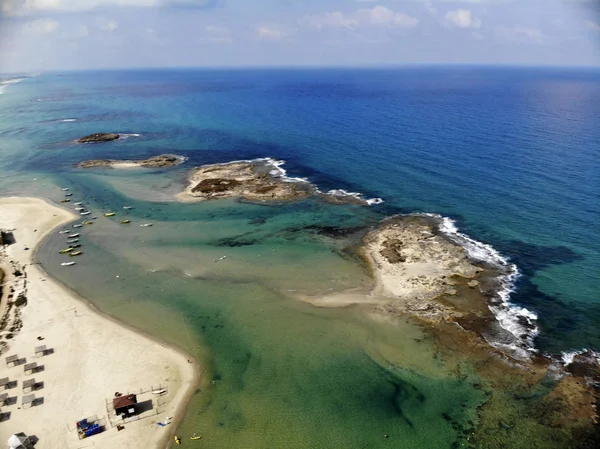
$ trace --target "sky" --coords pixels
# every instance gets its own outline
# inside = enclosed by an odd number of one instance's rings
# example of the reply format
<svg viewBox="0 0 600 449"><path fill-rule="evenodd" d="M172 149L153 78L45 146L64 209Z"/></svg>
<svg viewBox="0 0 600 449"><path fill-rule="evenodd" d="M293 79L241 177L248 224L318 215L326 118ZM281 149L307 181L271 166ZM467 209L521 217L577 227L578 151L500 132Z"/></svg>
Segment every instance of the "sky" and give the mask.
<svg viewBox="0 0 600 449"><path fill-rule="evenodd" d="M600 66L600 0L225 0L0 0L0 72L32 72L56 70L157 67L271 66L361 66L417 64L498 64L527 65Z"/></svg>

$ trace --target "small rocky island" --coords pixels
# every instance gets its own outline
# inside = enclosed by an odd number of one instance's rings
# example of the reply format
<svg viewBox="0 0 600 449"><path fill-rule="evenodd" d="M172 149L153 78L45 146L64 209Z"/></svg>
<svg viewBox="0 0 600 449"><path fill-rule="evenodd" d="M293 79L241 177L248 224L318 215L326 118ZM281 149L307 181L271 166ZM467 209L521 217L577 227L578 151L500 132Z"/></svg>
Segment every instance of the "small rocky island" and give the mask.
<svg viewBox="0 0 600 449"><path fill-rule="evenodd" d="M112 141L119 139L121 135L114 133L95 133L79 138L77 141L80 143L96 143Z"/></svg>
<svg viewBox="0 0 600 449"><path fill-rule="evenodd" d="M308 182L286 181L276 167L271 162L263 160L244 161L221 164L206 165L194 168L189 178L189 185L178 197L183 201L204 200L233 197L253 201L283 201L307 198L316 192L316 188Z"/></svg>
<svg viewBox="0 0 600 449"><path fill-rule="evenodd" d="M85 161L76 165L77 168L96 168L100 167L111 168L132 168L136 167L153 168L173 167L181 164L187 160L185 157L171 154L162 154L164 155L155 156L142 160L120 160L102 159Z"/></svg>

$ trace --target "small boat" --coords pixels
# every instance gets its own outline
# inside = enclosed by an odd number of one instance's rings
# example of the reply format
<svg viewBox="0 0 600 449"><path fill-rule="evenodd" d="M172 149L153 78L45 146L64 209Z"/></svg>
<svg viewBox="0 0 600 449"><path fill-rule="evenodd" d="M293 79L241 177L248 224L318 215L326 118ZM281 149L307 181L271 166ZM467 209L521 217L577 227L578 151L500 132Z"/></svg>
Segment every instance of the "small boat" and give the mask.
<svg viewBox="0 0 600 449"><path fill-rule="evenodd" d="M84 203L81 202L75 202L74 205L80 206Z"/></svg>
<svg viewBox="0 0 600 449"><path fill-rule="evenodd" d="M153 394L160 395L165 394L167 392L166 388L161 388L163 389L157 389L152 391Z"/></svg>
<svg viewBox="0 0 600 449"><path fill-rule="evenodd" d="M71 234L66 237L70 238L75 238L80 236L80 234L78 233L73 233L75 234Z"/></svg>
<svg viewBox="0 0 600 449"><path fill-rule="evenodd" d="M120 223L122 224L126 224L131 223L131 221L127 219L123 219L125 220L121 220Z"/></svg>
<svg viewBox="0 0 600 449"><path fill-rule="evenodd" d="M78 207L74 209L77 211L83 211L86 209L83 207Z"/></svg>
<svg viewBox="0 0 600 449"><path fill-rule="evenodd" d="M129 210L133 208L132 206L123 206L123 209Z"/></svg>
<svg viewBox="0 0 600 449"><path fill-rule="evenodd" d="M111 217L115 215L115 212L108 212L103 215L106 217Z"/></svg>
<svg viewBox="0 0 600 449"><path fill-rule="evenodd" d="M70 252L74 249L70 247L66 249L64 249L59 251L60 254L65 254Z"/></svg>
<svg viewBox="0 0 600 449"><path fill-rule="evenodd" d="M60 203L66 203L70 202L70 199L64 199L60 201L62 202Z"/></svg>
<svg viewBox="0 0 600 449"><path fill-rule="evenodd" d="M74 243L78 243L79 241L79 239L69 239L71 240L67 240L68 245L69 244Z"/></svg>
<svg viewBox="0 0 600 449"><path fill-rule="evenodd" d="M150 227L154 225L151 223L144 223L146 224L141 224L140 227Z"/></svg>
<svg viewBox="0 0 600 449"><path fill-rule="evenodd" d="M74 194L70 193L67 193L66 192L65 197L70 197Z"/></svg>
<svg viewBox="0 0 600 449"><path fill-rule="evenodd" d="M82 251L77 251L76 252L72 252L71 251L70 256L78 256L82 254Z"/></svg>
<svg viewBox="0 0 600 449"><path fill-rule="evenodd" d="M81 223L84 225L91 225L95 222L91 221L85 221Z"/></svg>
<svg viewBox="0 0 600 449"><path fill-rule="evenodd" d="M179 445L181 444L181 440L179 436L178 438L177 434L176 436L174 436L175 443Z"/></svg>
<svg viewBox="0 0 600 449"><path fill-rule="evenodd" d="M73 244L69 246L72 249L78 248L82 246L81 244L77 243L78 244Z"/></svg>
<svg viewBox="0 0 600 449"><path fill-rule="evenodd" d="M65 234L71 232L70 230L63 230L58 232L60 233L58 234Z"/></svg>
<svg viewBox="0 0 600 449"><path fill-rule="evenodd" d="M60 190L64 191L68 191L70 189L68 188L63 188Z"/></svg>
<svg viewBox="0 0 600 449"><path fill-rule="evenodd" d="M80 215L84 216L87 215L88 215L92 212L88 211L84 211L86 212L80 212Z"/></svg>
<svg viewBox="0 0 600 449"><path fill-rule="evenodd" d="M202 438L202 436L197 436L195 432L190 438L192 440L198 440Z"/></svg>
<svg viewBox="0 0 600 449"><path fill-rule="evenodd" d="M65 262L60 264L62 265L60 266L71 266L75 265L75 262Z"/></svg>
<svg viewBox="0 0 600 449"><path fill-rule="evenodd" d="M73 225L73 228L79 228L83 226L82 224L77 224Z"/></svg>

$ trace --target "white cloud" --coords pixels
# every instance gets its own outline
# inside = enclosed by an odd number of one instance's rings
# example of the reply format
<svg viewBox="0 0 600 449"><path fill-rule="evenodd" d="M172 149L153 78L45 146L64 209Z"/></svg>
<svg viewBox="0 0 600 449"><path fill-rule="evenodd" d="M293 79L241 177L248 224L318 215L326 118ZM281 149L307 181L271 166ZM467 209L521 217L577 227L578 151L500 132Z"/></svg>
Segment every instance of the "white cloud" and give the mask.
<svg viewBox="0 0 600 449"><path fill-rule="evenodd" d="M119 23L117 21L113 20L109 20L105 22L99 27L104 31L107 31L111 32L117 29L119 25Z"/></svg>
<svg viewBox="0 0 600 449"><path fill-rule="evenodd" d="M259 39L264 40L279 41L285 38L288 34L284 31L278 27L262 25L256 28L256 33Z"/></svg>
<svg viewBox="0 0 600 449"><path fill-rule="evenodd" d="M526 27L519 24L512 28L504 26L500 26L495 28L495 33L499 38L514 42L530 42L541 43L544 37L540 30Z"/></svg>
<svg viewBox="0 0 600 449"><path fill-rule="evenodd" d="M230 44L234 42L231 36L231 31L229 28L218 26L213 25L209 25L205 27L206 34L208 34L207 41L214 43L225 44Z"/></svg>
<svg viewBox="0 0 600 449"><path fill-rule="evenodd" d="M60 29L60 24L58 21L51 19L39 19L28 22L23 25L23 29L27 34L38 35L42 35L54 33Z"/></svg>
<svg viewBox="0 0 600 449"><path fill-rule="evenodd" d="M593 20L587 20L585 23L588 28L594 31L600 32L600 23L592 21Z"/></svg>
<svg viewBox="0 0 600 449"><path fill-rule="evenodd" d="M381 26L389 27L393 26L404 27L415 27L418 23L417 19L403 13L397 13L384 6L379 5L369 9L361 9L349 14L345 14L339 11L309 16L302 20L303 22L317 29L332 28L343 28L354 29L363 26Z"/></svg>
<svg viewBox="0 0 600 449"><path fill-rule="evenodd" d="M471 11L467 9L456 9L458 10L448 11L445 16L446 21L460 28L480 28L482 24L481 19L474 17Z"/></svg>
<svg viewBox="0 0 600 449"><path fill-rule="evenodd" d="M209 0L0 0L0 11L8 15L25 15L30 13L34 13L54 11L66 12L83 11L99 8L116 7L149 7L172 6L192 6L203 7L209 5Z"/></svg>

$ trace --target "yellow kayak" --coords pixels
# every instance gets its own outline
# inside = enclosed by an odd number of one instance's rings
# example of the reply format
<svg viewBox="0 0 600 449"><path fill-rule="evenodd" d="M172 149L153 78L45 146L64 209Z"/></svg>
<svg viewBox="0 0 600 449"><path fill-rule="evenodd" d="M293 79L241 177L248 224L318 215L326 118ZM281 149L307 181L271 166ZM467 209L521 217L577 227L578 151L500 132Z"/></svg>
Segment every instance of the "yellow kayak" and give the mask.
<svg viewBox="0 0 600 449"><path fill-rule="evenodd" d="M82 254L82 251L77 251L76 252L72 252L71 251L70 256L77 256Z"/></svg>
<svg viewBox="0 0 600 449"><path fill-rule="evenodd" d="M181 439L177 436L175 436L174 439L176 443L176 444L180 445L181 443Z"/></svg>
<svg viewBox="0 0 600 449"><path fill-rule="evenodd" d="M107 212L109 213L105 213L104 216L107 217L111 217L115 215L115 213L113 212Z"/></svg>
<svg viewBox="0 0 600 449"><path fill-rule="evenodd" d="M197 436L194 432L193 436L190 437L191 440L197 440L202 439L202 436Z"/></svg>
<svg viewBox="0 0 600 449"><path fill-rule="evenodd" d="M65 254L70 252L73 251L73 248L66 248L68 249L64 249L59 252L61 254Z"/></svg>
<svg viewBox="0 0 600 449"><path fill-rule="evenodd" d="M121 220L121 224L127 224L131 222L130 220L126 219L125 220Z"/></svg>

